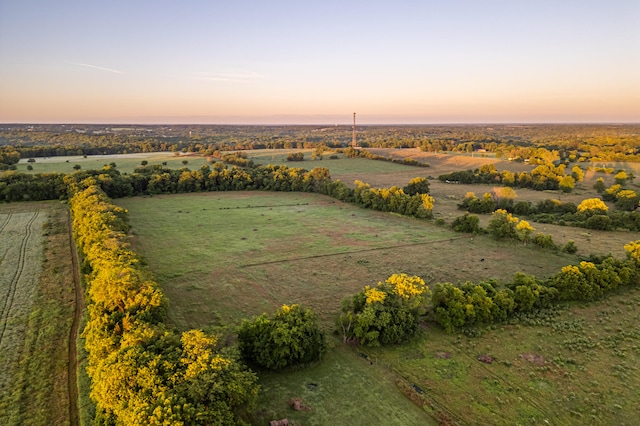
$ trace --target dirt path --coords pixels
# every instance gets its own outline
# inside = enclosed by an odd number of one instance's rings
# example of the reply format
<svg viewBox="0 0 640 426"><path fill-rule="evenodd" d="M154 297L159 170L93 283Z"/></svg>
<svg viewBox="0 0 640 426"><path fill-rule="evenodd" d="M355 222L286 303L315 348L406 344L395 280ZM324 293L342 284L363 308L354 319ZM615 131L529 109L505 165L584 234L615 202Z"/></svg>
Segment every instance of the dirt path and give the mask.
<svg viewBox="0 0 640 426"><path fill-rule="evenodd" d="M77 340L83 304L83 297L80 279L78 253L73 239L72 230L71 216L69 211L68 216L68 226L70 249L72 261L75 301L74 314L68 342L69 342L68 351L69 364L68 373L69 407L70 426L79 426L78 397L77 370L78 368L77 345Z"/></svg>

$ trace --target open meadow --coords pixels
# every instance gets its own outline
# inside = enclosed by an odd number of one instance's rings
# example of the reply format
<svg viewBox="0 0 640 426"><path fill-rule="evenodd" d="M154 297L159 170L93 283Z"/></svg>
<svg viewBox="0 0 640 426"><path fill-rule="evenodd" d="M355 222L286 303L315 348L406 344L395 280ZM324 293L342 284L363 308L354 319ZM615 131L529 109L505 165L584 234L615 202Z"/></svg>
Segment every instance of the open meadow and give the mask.
<svg viewBox="0 0 640 426"><path fill-rule="evenodd" d="M572 256L514 243L497 242L488 237L456 234L431 222L374 212L314 194L290 193L231 192L120 199L118 203L129 210L134 246L154 273L170 301L169 320L179 329L240 324L241 319L273 311L282 304L300 303L318 312L324 329L331 332L342 298L397 273L420 275L430 285L444 281L457 282L494 278L505 283L517 270L545 278L578 259ZM425 412L442 423L475 424L581 424L585 421L602 424L630 424L640 414L633 401L637 400L640 375L634 364L640 349L638 336L640 295L634 292L614 296L599 303L575 305L514 324L490 326L478 337L445 333L433 323L426 323L421 337L407 346L378 349L344 347L338 338L330 339L331 351L319 365L294 372L261 374L262 392L253 424L284 417L306 424L346 423L425 424ZM293 412L286 401L297 396L313 407L311 412ZM406 395L414 407L410 409L389 395ZM477 360L480 354L491 358L491 365ZM362 409L374 405L376 410Z"/></svg>
<svg viewBox="0 0 640 426"><path fill-rule="evenodd" d="M77 169L73 167L79 166L81 170L99 170L108 165L115 163L118 170L124 173L132 173L136 168L141 166L141 161L147 161L149 165L165 165L170 168L188 167L192 169L197 169L202 165L208 163L206 157L181 153L165 152L151 152L149 153L115 154L111 155L87 155L44 157L34 158L35 162L29 162L28 158L21 159L17 166L17 171L25 173L72 173ZM33 170L27 169L30 164Z"/></svg>
<svg viewBox="0 0 640 426"><path fill-rule="evenodd" d="M73 267L70 254L70 239L66 209L59 203L18 203L0 206L0 306L2 314L0 320L0 418L5 425L31 424L38 425L69 425L71 415L75 415L75 403L71 409L69 394L77 389L74 371L69 376L70 354L75 352L75 340L70 344L70 337L74 315L74 300ZM75 358L71 364L75 370Z"/></svg>

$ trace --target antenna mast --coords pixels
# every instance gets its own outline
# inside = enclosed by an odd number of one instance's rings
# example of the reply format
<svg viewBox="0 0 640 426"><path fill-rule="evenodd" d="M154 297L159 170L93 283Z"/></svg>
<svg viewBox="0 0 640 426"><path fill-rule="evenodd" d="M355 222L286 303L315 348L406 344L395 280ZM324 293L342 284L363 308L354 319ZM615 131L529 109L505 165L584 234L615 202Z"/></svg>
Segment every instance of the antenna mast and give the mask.
<svg viewBox="0 0 640 426"><path fill-rule="evenodd" d="M353 115L352 140L352 145L354 148L357 147L356 134L356 114L354 111Z"/></svg>

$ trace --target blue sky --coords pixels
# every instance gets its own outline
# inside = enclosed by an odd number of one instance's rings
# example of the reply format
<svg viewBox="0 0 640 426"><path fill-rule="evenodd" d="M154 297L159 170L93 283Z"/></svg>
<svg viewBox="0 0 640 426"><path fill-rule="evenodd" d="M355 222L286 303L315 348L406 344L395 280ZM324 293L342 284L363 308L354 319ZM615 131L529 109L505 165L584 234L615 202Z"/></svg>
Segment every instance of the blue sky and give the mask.
<svg viewBox="0 0 640 426"><path fill-rule="evenodd" d="M293 124L348 124L355 110L361 124L500 122L640 122L640 0L438 1L185 1L0 0L0 122L182 123Z"/></svg>

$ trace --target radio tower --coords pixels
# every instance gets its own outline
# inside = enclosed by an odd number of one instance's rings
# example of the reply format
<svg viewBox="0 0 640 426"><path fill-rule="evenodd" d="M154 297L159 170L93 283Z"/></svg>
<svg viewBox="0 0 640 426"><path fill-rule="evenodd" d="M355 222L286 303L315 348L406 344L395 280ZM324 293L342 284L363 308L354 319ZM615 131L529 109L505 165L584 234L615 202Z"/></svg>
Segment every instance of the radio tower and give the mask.
<svg viewBox="0 0 640 426"><path fill-rule="evenodd" d="M357 147L356 134L356 114L354 111L353 115L353 119L352 136L352 145L354 148Z"/></svg>

